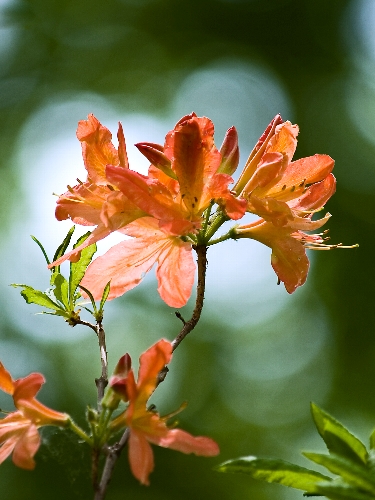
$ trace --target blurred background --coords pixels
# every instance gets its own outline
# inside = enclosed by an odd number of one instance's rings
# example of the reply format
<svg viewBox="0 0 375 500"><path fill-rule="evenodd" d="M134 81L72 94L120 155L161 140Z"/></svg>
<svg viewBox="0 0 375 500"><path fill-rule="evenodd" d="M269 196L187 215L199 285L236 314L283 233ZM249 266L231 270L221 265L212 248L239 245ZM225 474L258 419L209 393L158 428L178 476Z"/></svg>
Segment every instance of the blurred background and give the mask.
<svg viewBox="0 0 375 500"><path fill-rule="evenodd" d="M133 498L142 499L298 499L303 494L272 485L263 485L244 476L220 475L211 468L222 461L244 455L279 457L308 466L298 450L324 451L310 418L309 401L313 401L340 419L365 441L375 424L373 315L374 293L373 265L375 180L375 2L368 0L133 0L0 0L0 165L1 169L0 310L0 359L16 378L38 370L48 378L39 399L58 410L70 412L80 424L87 404L95 405L95 378L101 374L96 337L82 327L71 328L57 317L35 315L39 308L26 305L18 290L9 287L9 283L25 283L45 291L49 277L42 254L29 234L43 241L50 257L71 225L54 220L56 196L85 176L79 143L75 136L77 122L92 113L115 134L118 120L123 123L132 168L144 172L148 164L132 144L142 141L162 143L166 134L182 116L193 111L214 120L216 144L220 146L226 129L235 124L239 134L242 166L259 136L276 113L301 126L296 158L325 153L336 159L337 192L326 208L334 215L328 224L333 243L360 244L360 249L310 253L311 265L308 283L291 296L277 282L270 264L270 250L252 241L228 242L210 249L207 294L202 321L176 352L167 379L152 399L162 414L171 412L186 400L190 404L179 417L180 425L193 434L209 435L220 443L221 455L211 460L155 448L156 466L149 488L140 486L130 474L125 452L117 466L107 499ZM0 492L5 500L65 498L91 498L88 450L71 435L46 428L34 473L17 469L9 460L0 467ZM173 340L181 324L157 294L153 271L143 284L107 307L106 328L111 370L122 353L129 352L136 363L140 353L162 336ZM0 408L12 410L9 398L0 396ZM116 241L116 237L99 245L100 254ZM181 312L187 318L193 309L193 299Z"/></svg>

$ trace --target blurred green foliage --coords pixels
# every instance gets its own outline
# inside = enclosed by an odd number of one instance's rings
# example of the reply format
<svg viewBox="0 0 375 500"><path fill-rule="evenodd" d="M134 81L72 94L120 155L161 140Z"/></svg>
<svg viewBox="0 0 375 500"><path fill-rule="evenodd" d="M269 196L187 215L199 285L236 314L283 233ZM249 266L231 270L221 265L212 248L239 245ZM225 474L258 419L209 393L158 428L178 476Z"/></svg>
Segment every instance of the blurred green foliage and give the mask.
<svg viewBox="0 0 375 500"><path fill-rule="evenodd" d="M25 188L16 160L21 132L32 117L47 104L83 97L87 116L99 96L119 111L118 120L130 113L141 112L163 119L173 114L170 129L179 118L170 107L185 79L221 60L263 67L282 89L292 116L283 116L300 125L298 158L324 152L336 159L337 193L327 206L334 216L329 223L333 242L360 243L360 249L318 253L307 285L286 300L282 310L249 322L219 314L218 307L206 300L207 309L200 324L175 354L170 373L154 400L163 413L174 410L185 399L190 405L180 416L180 425L195 434L209 435L221 444L220 461L244 455L281 456L291 461L299 461L299 449L320 446L312 436L308 403L312 399L345 422L360 436L367 436L375 422L375 399L373 393L375 345L370 321L375 289L372 259L375 143L371 141L374 103L371 77L375 61L363 54L355 8L366 6L366 1L327 0L111 0L103 1L9 0L0 4L0 162L2 185L0 205L3 250L21 240L9 236L28 210L24 200ZM57 409L71 412L79 423L87 404L95 404L94 378L100 370L96 339L64 325L53 327L69 334L66 341L47 342L27 334L11 317L21 314L5 298L14 291L5 286L16 278L2 284L1 309L0 358L15 377L40 369L48 378L40 399ZM216 474L211 469L219 460L191 457L160 449L155 450L156 469L149 488L139 486L129 473L125 452L117 467L107 499L134 498L268 499L281 496L277 487L255 483L246 477ZM0 467L1 499L91 498L87 450L68 436L55 431L44 435L45 444L37 456L37 469L32 473L16 469L9 460ZM141 351L162 336L172 339L180 326L172 311L157 299L154 285L145 284L108 307L108 350L112 367L126 350L136 359ZM62 111L55 129L67 128L86 116L73 116L70 122ZM259 136L278 109L271 108L255 126ZM17 268L18 263L11 250L3 254L3 266ZM252 353L248 367L244 358L236 366L236 348L243 353L245 347ZM43 316L27 320L41 330L51 328ZM26 253L23 258L33 268L44 265ZM34 127L35 139L43 128L42 122ZM289 367L305 353L306 362ZM55 168L57 150L51 158L51 169ZM240 273L252 273L251 263ZM283 498L300 498L288 492ZM258 294L250 286L247 295ZM50 127L51 140L57 131ZM32 167L25 162L23 173ZM249 123L259 117L248 115Z"/></svg>

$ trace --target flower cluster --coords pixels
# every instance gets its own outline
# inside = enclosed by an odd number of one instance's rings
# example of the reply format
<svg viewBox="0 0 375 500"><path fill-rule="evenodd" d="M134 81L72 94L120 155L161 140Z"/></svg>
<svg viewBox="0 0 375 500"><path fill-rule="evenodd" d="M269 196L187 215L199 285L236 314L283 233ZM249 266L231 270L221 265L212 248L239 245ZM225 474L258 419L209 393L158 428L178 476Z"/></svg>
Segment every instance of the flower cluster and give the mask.
<svg viewBox="0 0 375 500"><path fill-rule="evenodd" d="M13 453L12 457L14 464L21 468L30 470L35 467L35 462L33 458L40 445L40 437L38 432L38 428L48 425L64 427L68 425L70 417L66 414L55 411L45 406L35 399L36 395L45 381L44 377L38 373L33 373L24 378L13 380L11 376L0 362L0 389L13 397L14 405L18 410L10 413L0 421L0 464Z"/></svg>
<svg viewBox="0 0 375 500"><path fill-rule="evenodd" d="M116 231L131 237L113 247L103 256L96 259L89 267L82 283L99 300L104 287L111 279L110 299L118 297L138 284L146 273L157 263L158 292L169 306L178 308L184 305L190 297L194 279L195 266L192 255L192 248L197 245L211 245L218 241L211 238L224 222L230 220L239 221L248 211L260 217L256 222L236 226L221 240L229 238L252 238L272 248L271 264L289 294L306 281L309 264L305 248L329 248L320 234L308 234L304 232L318 229L327 222L329 214L318 220L313 220L313 214L320 210L335 191L335 179L331 172L335 163L328 155L317 155L292 162L297 143L298 126L283 121L279 114L274 118L261 137L250 155L237 182L231 189L232 175L238 166L239 156L237 133L234 127L228 129L220 150L215 147L213 122L205 117L198 117L193 113L182 118L166 136L164 146L150 143L142 143L135 145L151 162L147 177L129 168L122 125L118 125L118 150L113 146L111 133L92 115L78 125L77 136L82 144L83 158L88 175L87 180L71 188L57 200L56 217L60 220L69 218L77 224L96 226L89 238L80 246L50 265L58 265L67 258L75 259L80 250ZM211 216L214 204L218 208Z"/></svg>
<svg viewBox="0 0 375 500"><path fill-rule="evenodd" d="M130 467L134 476L143 484L149 484L148 478L154 467L153 454L150 443L182 452L187 454L192 453L202 456L216 456L219 452L219 447L212 439L200 436L195 437L182 430L174 428L170 429L166 423L171 416L162 417L155 411L147 407L148 400L157 386L159 373L170 361L172 357L172 345L169 341L161 339L141 355L140 360L138 378L137 382L131 367L131 360L128 354L124 355L120 360L110 380L110 387L102 403L104 407L115 409L121 400L128 403L127 409L112 421L111 426L113 431L126 427L130 430L128 451Z"/></svg>

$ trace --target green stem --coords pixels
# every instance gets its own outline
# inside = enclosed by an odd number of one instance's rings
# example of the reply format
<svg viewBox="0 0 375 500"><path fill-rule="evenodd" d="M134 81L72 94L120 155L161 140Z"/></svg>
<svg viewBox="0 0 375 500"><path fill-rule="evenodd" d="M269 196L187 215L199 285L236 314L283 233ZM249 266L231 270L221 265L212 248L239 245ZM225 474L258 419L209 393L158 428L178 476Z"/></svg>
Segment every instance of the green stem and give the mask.
<svg viewBox="0 0 375 500"><path fill-rule="evenodd" d="M236 236L235 229L236 225L235 227L232 227L228 232L216 239L210 241L205 245L210 246L212 246L213 245L229 239L237 239L238 237Z"/></svg>
<svg viewBox="0 0 375 500"><path fill-rule="evenodd" d="M91 447L93 444L92 439L76 424L74 423L72 419L69 419L68 424L69 422L68 428L69 428L74 432L83 440L89 444Z"/></svg>
<svg viewBox="0 0 375 500"><path fill-rule="evenodd" d="M229 219L224 213L220 212L219 213L215 215L205 235L205 241L208 242L217 231L225 222L229 220Z"/></svg>

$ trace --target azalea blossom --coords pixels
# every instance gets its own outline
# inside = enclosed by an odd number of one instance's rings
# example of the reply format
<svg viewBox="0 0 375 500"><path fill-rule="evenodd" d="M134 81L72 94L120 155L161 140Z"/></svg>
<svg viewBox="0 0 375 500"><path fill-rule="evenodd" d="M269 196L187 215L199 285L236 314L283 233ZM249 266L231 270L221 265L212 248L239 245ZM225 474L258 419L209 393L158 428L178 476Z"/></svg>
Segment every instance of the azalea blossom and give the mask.
<svg viewBox="0 0 375 500"><path fill-rule="evenodd" d="M329 218L330 213L317 220L313 220L313 214L320 211L336 190L336 181L331 172L335 162L327 155L317 155L292 161L297 144L298 126L284 121L277 114L263 134L247 160L245 167L234 189L237 194L248 201L247 210L262 218L250 224L237 226L234 231L237 237L254 239L272 248L271 263L278 277L284 284L287 291L292 293L306 281L309 265L305 248L336 248L325 244L321 235L309 235L304 232L315 230L323 226Z"/></svg>
<svg viewBox="0 0 375 500"><path fill-rule="evenodd" d="M51 267L58 265L69 258L74 258L84 248L100 240L134 220L147 214L135 205L121 192L112 184L106 176L106 166L110 164L125 170L129 169L124 134L120 123L117 135L119 145L117 149L112 145L112 133L96 119L91 113L87 119L79 122L77 130L77 137L81 142L84 164L87 171L87 178L85 182L80 181L73 187L68 186L68 191L58 198L55 214L58 220L70 219L76 224L87 226L97 226L84 243L48 266Z"/></svg>
<svg viewBox="0 0 375 500"><path fill-rule="evenodd" d="M220 205L228 217L237 220L245 214L246 201L235 197L227 186L234 181L227 172L233 172L238 163L238 151L237 134L233 126L227 133L220 152L214 145L214 124L207 117L199 118L193 112L179 121L173 130L167 134L164 146L147 143L137 144L138 149L152 162L147 176L119 166L108 165L106 169L106 179L140 210L149 215L126 225L119 231L134 238L120 243L90 265L81 284L90 291L96 299L100 298L105 284L111 279L110 299L121 295L138 284L157 261L158 290L163 300L171 307L180 307L185 305L191 294L195 266L191 252L193 245L197 243L196 236L202 225L203 212L214 202Z"/></svg>
<svg viewBox="0 0 375 500"><path fill-rule="evenodd" d="M34 398L45 381L44 376L38 373L33 373L24 378L13 380L10 374L0 362L0 389L6 393L12 395L14 404L18 411L10 413L4 418L0 420L0 464L13 453L12 458L15 465L22 468L32 470L35 466L35 462L33 458L40 445L40 437L38 431L39 426L52 425L64 427L67 426L70 418L67 414L57 412L45 406Z"/></svg>
<svg viewBox="0 0 375 500"><path fill-rule="evenodd" d="M202 456L216 456L219 452L219 447L212 439L200 436L196 437L182 430L168 427L166 422L169 417L161 417L157 412L147 408L147 404L150 397L157 385L159 372L170 362L172 355L172 346L170 342L162 339L151 347L141 355L137 382L130 366L130 356L126 355L121 358L113 376L110 381L109 391L115 392L122 399L128 403L128 408L112 422L113 431L127 426L130 432L128 445L130 466L133 474L142 484L149 484L149 475L154 467L153 453L150 443L180 451L187 454L192 453Z"/></svg>

